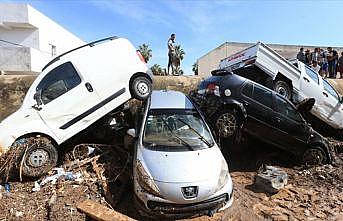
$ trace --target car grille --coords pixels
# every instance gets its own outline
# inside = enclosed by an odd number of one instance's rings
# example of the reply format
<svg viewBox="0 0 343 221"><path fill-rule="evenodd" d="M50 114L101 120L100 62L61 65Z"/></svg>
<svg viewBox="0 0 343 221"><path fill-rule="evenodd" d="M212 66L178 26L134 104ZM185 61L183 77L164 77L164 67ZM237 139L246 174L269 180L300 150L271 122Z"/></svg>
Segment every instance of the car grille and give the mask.
<svg viewBox="0 0 343 221"><path fill-rule="evenodd" d="M183 213L199 211L204 210L210 210L224 206L225 204L231 197L229 194L226 193L211 199L204 201L196 203L188 204L179 204L167 203L152 201L148 201L147 204L148 208L154 211L156 211L168 214L179 213Z"/></svg>

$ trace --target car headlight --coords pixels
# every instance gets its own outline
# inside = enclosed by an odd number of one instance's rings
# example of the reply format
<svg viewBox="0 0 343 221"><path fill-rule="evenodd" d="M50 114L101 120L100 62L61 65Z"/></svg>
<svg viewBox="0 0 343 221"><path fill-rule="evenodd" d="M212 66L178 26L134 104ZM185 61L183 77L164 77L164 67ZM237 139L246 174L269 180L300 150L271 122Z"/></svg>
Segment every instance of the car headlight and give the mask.
<svg viewBox="0 0 343 221"><path fill-rule="evenodd" d="M227 182L229 177L229 173L227 164L225 160L223 158L222 163L221 170L219 178L217 185L216 192L223 188L223 187Z"/></svg>
<svg viewBox="0 0 343 221"><path fill-rule="evenodd" d="M158 187L145 170L140 161L137 161L136 167L137 175L137 180L140 186L146 191L156 196L161 197Z"/></svg>

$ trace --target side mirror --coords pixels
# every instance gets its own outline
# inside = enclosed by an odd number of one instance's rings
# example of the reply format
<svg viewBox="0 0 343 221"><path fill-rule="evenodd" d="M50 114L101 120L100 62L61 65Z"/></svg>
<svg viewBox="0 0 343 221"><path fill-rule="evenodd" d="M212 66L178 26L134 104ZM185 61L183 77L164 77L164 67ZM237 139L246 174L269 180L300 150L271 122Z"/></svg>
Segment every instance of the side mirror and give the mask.
<svg viewBox="0 0 343 221"><path fill-rule="evenodd" d="M135 138L137 137L136 132L136 130L134 129L129 129L128 131L127 129L127 134L132 137Z"/></svg>
<svg viewBox="0 0 343 221"><path fill-rule="evenodd" d="M41 95L41 90L38 90L34 95L34 99L37 103L37 106L40 106L42 104Z"/></svg>

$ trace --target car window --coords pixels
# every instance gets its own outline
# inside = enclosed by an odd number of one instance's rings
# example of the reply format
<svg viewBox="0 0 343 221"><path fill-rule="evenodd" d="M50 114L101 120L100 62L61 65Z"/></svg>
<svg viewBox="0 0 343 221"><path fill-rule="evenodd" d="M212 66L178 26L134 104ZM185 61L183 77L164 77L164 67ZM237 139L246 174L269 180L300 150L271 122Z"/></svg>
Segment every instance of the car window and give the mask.
<svg viewBox="0 0 343 221"><path fill-rule="evenodd" d="M209 131L206 126L199 113L195 111L186 112L181 110L177 111L174 109L172 110L150 110L148 114L145 126L143 141L146 148L164 151L189 151L187 144L196 150L200 149L209 148L208 144L214 144Z"/></svg>
<svg viewBox="0 0 343 221"><path fill-rule="evenodd" d="M276 97L276 111L285 116L295 121L300 122L302 121L302 118L296 109L284 98L278 95L274 96Z"/></svg>
<svg viewBox="0 0 343 221"><path fill-rule="evenodd" d="M37 86L36 91L41 90L41 98L44 105L50 102L75 87L81 83L81 78L77 73L71 62L67 62L57 67L48 73L41 81Z"/></svg>
<svg viewBox="0 0 343 221"><path fill-rule="evenodd" d="M339 96L332 86L325 80L323 80L323 82L324 90L328 92L329 93L338 100L339 100Z"/></svg>
<svg viewBox="0 0 343 221"><path fill-rule="evenodd" d="M318 84L319 84L319 78L316 72L310 68L309 67L305 67L306 71L306 73L312 80Z"/></svg>
<svg viewBox="0 0 343 221"><path fill-rule="evenodd" d="M272 108L272 92L269 90L255 84L254 83L253 95L253 99L262 104L270 108Z"/></svg>
<svg viewBox="0 0 343 221"><path fill-rule="evenodd" d="M249 97L253 97L252 96L253 85L249 82L245 84L242 89L242 94Z"/></svg>

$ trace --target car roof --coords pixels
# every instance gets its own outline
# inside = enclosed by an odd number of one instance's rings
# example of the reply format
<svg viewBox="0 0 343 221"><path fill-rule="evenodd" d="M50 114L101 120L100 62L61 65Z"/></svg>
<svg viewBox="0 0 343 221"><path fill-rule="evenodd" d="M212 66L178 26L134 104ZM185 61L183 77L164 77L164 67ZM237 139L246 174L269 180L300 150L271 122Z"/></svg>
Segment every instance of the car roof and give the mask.
<svg viewBox="0 0 343 221"><path fill-rule="evenodd" d="M159 91L154 90L153 92L152 90L151 98L150 109L195 109L195 108L192 103L186 95L181 92L169 90L157 90Z"/></svg>

